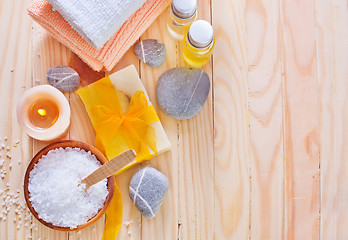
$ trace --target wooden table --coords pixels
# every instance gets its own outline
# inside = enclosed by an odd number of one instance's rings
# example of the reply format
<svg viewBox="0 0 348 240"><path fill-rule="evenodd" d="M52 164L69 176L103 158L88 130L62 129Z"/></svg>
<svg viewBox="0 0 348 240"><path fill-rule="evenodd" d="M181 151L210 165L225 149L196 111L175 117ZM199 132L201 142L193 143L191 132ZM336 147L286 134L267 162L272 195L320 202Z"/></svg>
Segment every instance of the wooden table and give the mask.
<svg viewBox="0 0 348 240"><path fill-rule="evenodd" d="M212 87L207 101L199 115L189 120L178 121L165 116L158 108L155 96L155 87L159 76L167 69L182 65L180 43L171 39L166 29L166 13L162 14L141 38L160 38L167 46L166 62L158 68L152 68L138 61L131 50L124 57L112 72L131 64L136 66L172 144L172 150L142 165L152 165L164 173L170 180L170 190L160 211L155 219L147 220L135 209L128 196L128 183L132 175L140 166L136 167L116 178L123 195L124 211L123 224L117 239L170 240L221 239L297 239L348 239L348 26L348 4L346 0L198 0L200 18L212 21L215 30L216 42L213 60L204 68L211 79ZM105 74L93 72L65 47L52 38L25 13L32 0L0 0L0 22L2 27L0 42L0 101L1 105L0 126L0 144L5 144L5 149L0 151L7 173L0 181L0 189L6 188L6 184L10 183L10 192L20 188L22 201L22 182L26 167L32 156L45 145L28 137L19 127L16 120L16 104L23 91L35 85L46 83L46 72L51 66L64 64L72 66L80 73L82 85L100 79ZM101 239L104 221L100 220L94 225L79 232L63 233L50 230L34 220L36 226L25 226L24 219L18 231L14 222L15 212L11 208L6 220L0 221L0 240L31 239ZM66 93L72 108L71 128L68 138L80 140L94 144L94 132L83 105L75 93ZM6 146L10 146L11 160L6 157ZM12 144L20 140L17 148ZM5 200L0 195L0 204Z"/></svg>

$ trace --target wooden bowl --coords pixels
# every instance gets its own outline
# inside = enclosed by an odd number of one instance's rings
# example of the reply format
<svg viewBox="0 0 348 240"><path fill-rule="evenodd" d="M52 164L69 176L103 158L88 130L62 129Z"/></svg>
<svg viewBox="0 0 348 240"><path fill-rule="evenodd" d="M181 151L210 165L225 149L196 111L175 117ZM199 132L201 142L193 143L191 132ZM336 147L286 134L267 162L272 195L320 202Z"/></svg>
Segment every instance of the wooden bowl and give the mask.
<svg viewBox="0 0 348 240"><path fill-rule="evenodd" d="M111 200L114 193L114 176L108 177L107 185L109 193L105 201L104 205L95 216L88 220L87 223L78 226L77 228L71 229L68 227L59 227L47 222L40 218L37 213L32 206L31 202L29 200L29 192L28 187L29 179L29 175L34 166L39 160L43 155L47 154L50 150L62 147L63 148L70 147L74 148L75 147L83 149L90 152L95 155L98 160L103 164L108 161L104 155L98 150L94 147L86 143L78 141L72 140L62 140L51 144L47 146L38 152L33 158L29 164L26 171L24 181L24 196L29 209L36 219L40 222L46 226L55 230L66 231L75 231L80 230L87 227L91 225L95 222L102 217L110 203Z"/></svg>

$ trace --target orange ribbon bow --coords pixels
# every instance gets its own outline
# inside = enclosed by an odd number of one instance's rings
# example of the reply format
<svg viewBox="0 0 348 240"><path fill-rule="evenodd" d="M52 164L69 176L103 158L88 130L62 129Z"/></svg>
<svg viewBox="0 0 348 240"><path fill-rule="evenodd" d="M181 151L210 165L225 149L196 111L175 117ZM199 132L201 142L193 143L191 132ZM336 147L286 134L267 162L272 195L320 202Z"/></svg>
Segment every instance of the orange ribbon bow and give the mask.
<svg viewBox="0 0 348 240"><path fill-rule="evenodd" d="M91 114L96 118L101 120L94 126L96 133L96 147L105 151L108 158L110 159L129 149L135 150L137 154L136 160L141 161L149 159L152 157L150 149L157 155L156 132L150 124L159 120L153 106L149 106L145 95L143 91L136 91L130 101L129 110L124 114L121 107L116 108L116 110L112 110L104 106L98 105L91 106Z"/></svg>
<svg viewBox="0 0 348 240"><path fill-rule="evenodd" d="M115 88L109 77L106 77L98 81L77 91L78 94L84 103L96 133L95 145L98 149L105 153L108 159L112 159L121 153L129 149L134 149L137 154L136 161L141 162L152 158L153 154L157 155L156 131L150 124L160 120L159 119L152 104L149 106L144 91L138 91L134 93L130 101L128 111L125 107L124 99L120 95L125 95Z"/></svg>

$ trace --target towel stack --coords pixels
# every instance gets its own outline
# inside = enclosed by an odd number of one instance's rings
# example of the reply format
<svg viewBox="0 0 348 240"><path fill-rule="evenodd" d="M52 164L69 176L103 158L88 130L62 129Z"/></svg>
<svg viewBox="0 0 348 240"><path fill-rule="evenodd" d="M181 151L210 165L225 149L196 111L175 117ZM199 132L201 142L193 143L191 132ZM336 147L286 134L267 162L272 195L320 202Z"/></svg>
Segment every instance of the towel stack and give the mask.
<svg viewBox="0 0 348 240"><path fill-rule="evenodd" d="M28 10L30 16L48 31L54 37L69 48L96 71L110 71L125 53L157 17L169 4L171 0L65 0L36 0Z"/></svg>

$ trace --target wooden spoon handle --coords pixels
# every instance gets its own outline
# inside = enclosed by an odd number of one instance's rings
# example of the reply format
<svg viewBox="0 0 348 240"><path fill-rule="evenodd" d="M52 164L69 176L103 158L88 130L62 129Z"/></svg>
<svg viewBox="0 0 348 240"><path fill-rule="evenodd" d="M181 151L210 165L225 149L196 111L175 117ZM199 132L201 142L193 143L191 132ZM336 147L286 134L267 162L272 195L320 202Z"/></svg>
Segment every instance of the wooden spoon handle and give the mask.
<svg viewBox="0 0 348 240"><path fill-rule="evenodd" d="M136 156L136 154L134 150L127 150L109 161L97 169L92 173L82 180L81 183L86 185L86 186L85 190L102 180L109 177L130 163Z"/></svg>

